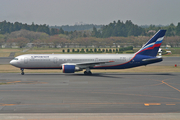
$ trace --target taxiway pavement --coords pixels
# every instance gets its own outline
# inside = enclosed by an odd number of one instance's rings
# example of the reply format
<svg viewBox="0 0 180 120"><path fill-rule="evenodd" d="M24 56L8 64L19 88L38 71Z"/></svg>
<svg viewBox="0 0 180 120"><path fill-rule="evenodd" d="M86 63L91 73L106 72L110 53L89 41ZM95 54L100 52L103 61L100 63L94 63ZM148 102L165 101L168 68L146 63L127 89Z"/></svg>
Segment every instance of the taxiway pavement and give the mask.
<svg viewBox="0 0 180 120"><path fill-rule="evenodd" d="M40 73L38 74L28 73L23 76L18 73L0 73L0 113L180 113L180 74L178 73L104 73L100 74L96 73L90 76L83 75L82 73L68 74L56 73L58 74L46 74Z"/></svg>
<svg viewBox="0 0 180 120"><path fill-rule="evenodd" d="M0 57L0 65L3 64L9 64L9 62L14 58L12 57Z"/></svg>

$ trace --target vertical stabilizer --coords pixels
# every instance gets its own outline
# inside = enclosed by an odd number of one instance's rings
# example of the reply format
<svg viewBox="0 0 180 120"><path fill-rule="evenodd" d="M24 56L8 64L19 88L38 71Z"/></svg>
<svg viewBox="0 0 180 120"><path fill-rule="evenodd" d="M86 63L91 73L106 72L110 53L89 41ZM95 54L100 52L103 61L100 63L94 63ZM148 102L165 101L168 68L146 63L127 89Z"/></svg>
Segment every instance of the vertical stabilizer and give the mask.
<svg viewBox="0 0 180 120"><path fill-rule="evenodd" d="M155 57L157 55L159 48L160 47L163 40L164 36L166 32L166 30L159 30L145 45L135 54L144 55L151 56Z"/></svg>

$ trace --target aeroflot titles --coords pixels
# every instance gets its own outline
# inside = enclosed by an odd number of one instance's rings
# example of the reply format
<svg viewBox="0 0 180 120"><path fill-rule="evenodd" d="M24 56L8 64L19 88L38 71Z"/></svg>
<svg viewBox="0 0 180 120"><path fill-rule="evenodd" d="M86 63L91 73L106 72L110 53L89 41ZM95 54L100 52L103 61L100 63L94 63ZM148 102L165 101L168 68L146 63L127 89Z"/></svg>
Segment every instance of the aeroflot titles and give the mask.
<svg viewBox="0 0 180 120"><path fill-rule="evenodd" d="M39 58L49 58L49 56L31 56L32 59Z"/></svg>

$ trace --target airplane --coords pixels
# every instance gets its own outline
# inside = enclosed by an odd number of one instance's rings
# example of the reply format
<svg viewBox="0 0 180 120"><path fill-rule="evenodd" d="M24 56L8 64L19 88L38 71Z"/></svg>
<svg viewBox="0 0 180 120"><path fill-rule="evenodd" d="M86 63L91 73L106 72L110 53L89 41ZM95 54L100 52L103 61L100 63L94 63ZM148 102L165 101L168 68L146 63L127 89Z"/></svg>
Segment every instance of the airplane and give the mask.
<svg viewBox="0 0 180 120"><path fill-rule="evenodd" d="M64 73L74 73L78 71L83 71L85 68L84 74L86 75L90 75L92 74L91 69L123 69L136 67L150 64L160 62L164 59L160 56L156 56L158 53L159 47L160 47L166 32L166 30L160 30L145 44L144 44L140 50L133 54L28 54L22 55L15 57L12 61L11 59L10 64L21 69L21 75L24 75L24 69L62 69L63 74Z"/></svg>

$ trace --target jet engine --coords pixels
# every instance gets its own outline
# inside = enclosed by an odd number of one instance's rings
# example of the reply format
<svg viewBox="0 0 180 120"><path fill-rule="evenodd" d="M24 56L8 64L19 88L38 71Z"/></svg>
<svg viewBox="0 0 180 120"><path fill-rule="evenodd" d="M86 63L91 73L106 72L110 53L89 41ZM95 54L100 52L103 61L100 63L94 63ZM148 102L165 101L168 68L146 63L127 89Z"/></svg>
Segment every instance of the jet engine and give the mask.
<svg viewBox="0 0 180 120"><path fill-rule="evenodd" d="M78 68L80 67L76 67L76 65L70 64L63 64L62 67L62 72L65 73L73 73L77 71L82 71L83 69Z"/></svg>

